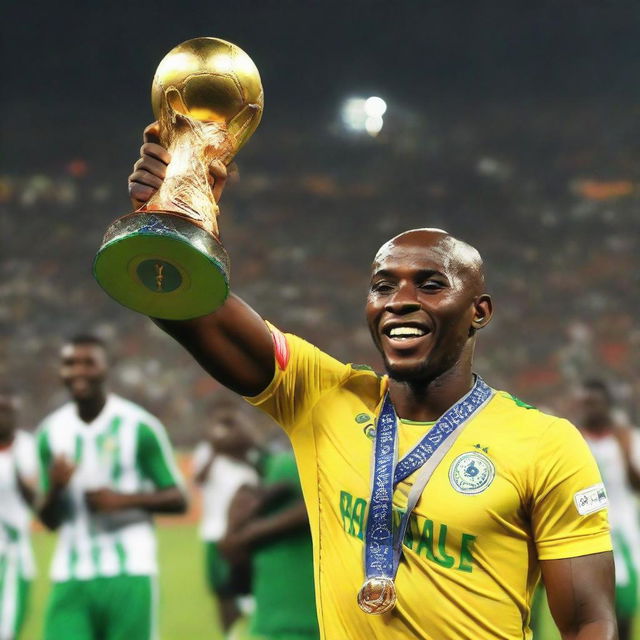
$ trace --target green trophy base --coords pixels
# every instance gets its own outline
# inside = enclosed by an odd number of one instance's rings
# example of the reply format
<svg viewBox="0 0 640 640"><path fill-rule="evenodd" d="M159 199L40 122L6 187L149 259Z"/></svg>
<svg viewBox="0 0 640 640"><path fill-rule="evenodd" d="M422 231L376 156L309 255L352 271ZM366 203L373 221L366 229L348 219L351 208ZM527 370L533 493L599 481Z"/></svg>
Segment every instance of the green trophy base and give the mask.
<svg viewBox="0 0 640 640"><path fill-rule="evenodd" d="M221 306L229 294L229 261L225 250L214 236L181 216L165 212L138 212L119 218L109 226L93 266L94 276L102 288L120 304L148 316L163 319L184 320L208 314Z"/></svg>

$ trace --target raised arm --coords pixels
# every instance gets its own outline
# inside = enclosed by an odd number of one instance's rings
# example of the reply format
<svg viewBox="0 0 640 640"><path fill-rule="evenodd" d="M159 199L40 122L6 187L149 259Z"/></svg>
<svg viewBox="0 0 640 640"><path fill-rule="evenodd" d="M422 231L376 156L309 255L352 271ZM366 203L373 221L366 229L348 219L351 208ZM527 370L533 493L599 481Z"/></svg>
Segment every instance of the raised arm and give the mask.
<svg viewBox="0 0 640 640"><path fill-rule="evenodd" d="M542 578L546 589L550 609L563 640L618 640L614 601L614 568L612 551L578 557L555 560L541 561Z"/></svg>
<svg viewBox="0 0 640 640"><path fill-rule="evenodd" d="M185 347L208 373L228 388L242 395L255 396L266 388L274 375L274 349L271 335L263 320L255 311L233 293L220 308L211 314L186 321L178 321L154 319L155 323ZM160 186L165 176L170 157L167 151L159 143L157 122L145 129L140 159L135 163L133 172L129 178L129 193L135 208L139 207L147 201ZM210 167L211 183L215 199L219 200L227 178L227 168L221 163L215 163Z"/></svg>

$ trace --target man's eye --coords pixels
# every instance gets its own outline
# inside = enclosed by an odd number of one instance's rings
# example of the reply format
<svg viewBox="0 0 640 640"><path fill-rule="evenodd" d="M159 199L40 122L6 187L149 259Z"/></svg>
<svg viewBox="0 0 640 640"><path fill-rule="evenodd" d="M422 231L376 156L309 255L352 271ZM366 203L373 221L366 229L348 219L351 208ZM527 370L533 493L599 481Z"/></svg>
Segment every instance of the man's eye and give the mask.
<svg viewBox="0 0 640 640"><path fill-rule="evenodd" d="M392 290L392 286L390 283L386 282L380 282L372 284L371 289L374 292L384 293Z"/></svg>
<svg viewBox="0 0 640 640"><path fill-rule="evenodd" d="M438 290L443 288L444 284L441 282L434 280L427 280L420 285L421 288L427 290Z"/></svg>

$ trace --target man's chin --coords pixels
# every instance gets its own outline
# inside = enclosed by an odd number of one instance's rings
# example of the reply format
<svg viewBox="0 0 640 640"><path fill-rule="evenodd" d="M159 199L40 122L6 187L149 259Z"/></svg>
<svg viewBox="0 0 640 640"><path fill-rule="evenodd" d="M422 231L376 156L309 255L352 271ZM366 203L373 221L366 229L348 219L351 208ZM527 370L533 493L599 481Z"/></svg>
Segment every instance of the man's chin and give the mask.
<svg viewBox="0 0 640 640"><path fill-rule="evenodd" d="M69 392L72 399L77 402L86 402L92 400L96 395L96 391L90 387L84 388L78 389L70 388Z"/></svg>
<svg viewBox="0 0 640 640"><path fill-rule="evenodd" d="M399 363L391 363L385 360L385 368L390 378L399 382L414 382L429 380L429 369L427 361Z"/></svg>

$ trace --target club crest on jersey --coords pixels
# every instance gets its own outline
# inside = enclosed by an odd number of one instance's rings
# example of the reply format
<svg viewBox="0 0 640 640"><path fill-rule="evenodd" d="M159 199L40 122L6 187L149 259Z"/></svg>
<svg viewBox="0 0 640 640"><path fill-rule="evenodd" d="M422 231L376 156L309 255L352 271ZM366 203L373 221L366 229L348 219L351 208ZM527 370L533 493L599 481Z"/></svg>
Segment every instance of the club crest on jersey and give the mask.
<svg viewBox="0 0 640 640"><path fill-rule="evenodd" d="M465 494L477 494L482 492L488 488L492 482L495 476L495 468L491 460L485 455L477 451L460 454L452 463L449 470L449 479L451 484L456 491Z"/></svg>

